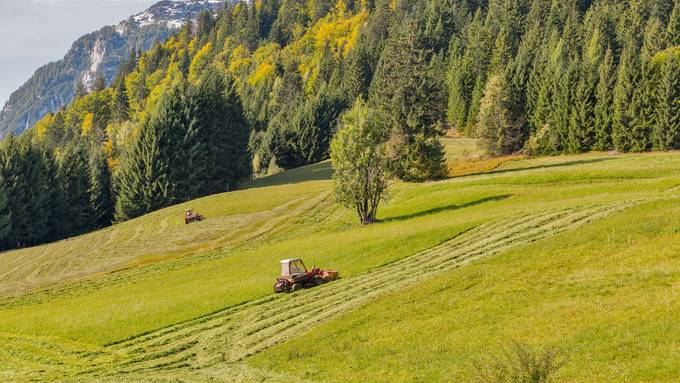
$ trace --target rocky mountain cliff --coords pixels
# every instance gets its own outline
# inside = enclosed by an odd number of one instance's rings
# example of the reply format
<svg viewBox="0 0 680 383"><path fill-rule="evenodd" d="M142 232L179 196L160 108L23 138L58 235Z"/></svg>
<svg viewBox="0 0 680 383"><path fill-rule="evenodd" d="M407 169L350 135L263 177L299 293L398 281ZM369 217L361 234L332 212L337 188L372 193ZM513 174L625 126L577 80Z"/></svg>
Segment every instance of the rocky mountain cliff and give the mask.
<svg viewBox="0 0 680 383"><path fill-rule="evenodd" d="M145 11L132 16L115 26L107 26L95 32L86 35L77 40L62 59L48 64L38 69L28 81L13 93L0 112L0 138L11 132L18 134L30 127L42 117L73 101L77 84L82 82L87 89L92 87L99 73L103 75L108 85L112 80L121 61L129 56L131 49L147 50L156 42L165 40L188 19L193 19L203 10L216 11L224 5L224 0L165 0L157 3Z"/></svg>

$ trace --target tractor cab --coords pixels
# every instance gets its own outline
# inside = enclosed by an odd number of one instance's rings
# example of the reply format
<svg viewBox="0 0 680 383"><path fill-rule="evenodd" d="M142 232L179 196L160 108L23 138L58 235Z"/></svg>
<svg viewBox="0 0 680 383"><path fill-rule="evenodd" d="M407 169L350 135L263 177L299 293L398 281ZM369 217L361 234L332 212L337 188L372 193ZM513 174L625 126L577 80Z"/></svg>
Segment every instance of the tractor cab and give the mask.
<svg viewBox="0 0 680 383"><path fill-rule="evenodd" d="M281 277L285 277L292 278L297 277L308 272L306 267L301 259L297 258L293 259L287 259L281 261Z"/></svg>

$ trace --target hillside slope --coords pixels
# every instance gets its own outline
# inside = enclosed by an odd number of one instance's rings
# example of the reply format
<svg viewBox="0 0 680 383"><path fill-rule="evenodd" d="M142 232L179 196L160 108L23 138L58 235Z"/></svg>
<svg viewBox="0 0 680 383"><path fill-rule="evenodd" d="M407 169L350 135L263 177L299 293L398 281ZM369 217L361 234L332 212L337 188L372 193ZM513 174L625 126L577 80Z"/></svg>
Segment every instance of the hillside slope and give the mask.
<svg viewBox="0 0 680 383"><path fill-rule="evenodd" d="M365 228L355 223L355 216L334 204L326 165L321 164L261 180L242 189L166 209L106 230L46 246L0 254L0 270L16 270L0 277L0 380L19 381L337 381L468 381L474 376L473 360L512 339L561 347L569 357L559 381L676 381L679 345L666 335L680 330L674 319L680 311L676 296L680 273L676 245L680 236L678 153L638 155L594 154L511 161L490 172L423 184L394 184L391 202L381 210L378 223ZM340 269L343 280L296 294L274 296L270 289L281 259L300 255L307 264ZM208 217L207 221L187 226L180 222L182 208L189 205Z"/></svg>

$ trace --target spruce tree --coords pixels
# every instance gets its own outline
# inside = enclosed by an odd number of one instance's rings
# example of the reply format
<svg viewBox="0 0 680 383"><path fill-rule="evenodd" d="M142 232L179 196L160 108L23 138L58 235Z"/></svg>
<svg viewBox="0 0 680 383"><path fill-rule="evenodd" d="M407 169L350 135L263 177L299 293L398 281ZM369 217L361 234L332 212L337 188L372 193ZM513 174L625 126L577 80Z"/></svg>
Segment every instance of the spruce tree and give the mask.
<svg viewBox="0 0 680 383"><path fill-rule="evenodd" d="M113 96L112 102L113 116L116 122L121 122L126 121L129 117L129 101L125 87L124 81L122 79L117 81L114 85Z"/></svg>
<svg viewBox="0 0 680 383"><path fill-rule="evenodd" d="M633 92L633 98L631 104L631 150L640 152L651 149L652 145L652 132L655 126L656 112L657 72L654 67L652 61L654 55L665 46L665 35L661 21L655 18L653 18L648 21L645 29L644 40L640 56L640 62L639 79Z"/></svg>
<svg viewBox="0 0 680 383"><path fill-rule="evenodd" d="M635 116L638 111L634 108L640 107L633 102L635 88L639 83L639 59L634 44L629 41L624 48L619 65L616 84L614 89L613 108L612 142L617 151L629 151L632 146L632 127Z"/></svg>
<svg viewBox="0 0 680 383"><path fill-rule="evenodd" d="M62 225L60 233L64 237L76 235L80 234L88 230L92 227L92 216L89 191L89 171L87 153L81 144L75 142L68 145L61 154L58 161L58 166L57 179L64 194L64 204L59 210L59 220Z"/></svg>
<svg viewBox="0 0 680 383"><path fill-rule="evenodd" d="M410 22L405 22L392 30L371 87L370 102L381 114L386 129L390 134L390 152L395 175L403 180L418 181L440 177L443 173L443 149L437 137L439 124L444 121L445 103L445 96L440 82L432 76L429 65L430 53L422 47L422 43L416 38L415 25Z"/></svg>
<svg viewBox="0 0 680 383"><path fill-rule="evenodd" d="M561 40L553 52L552 73L552 77L550 81L550 109L548 113L548 121L551 130L549 136L553 153L567 151L569 142L569 128L571 124L571 116L572 112L571 108L574 97L573 81L576 77L576 72L578 63L574 60L569 61L569 53L564 40Z"/></svg>
<svg viewBox="0 0 680 383"><path fill-rule="evenodd" d="M52 208L51 191L54 186L51 182L53 176L48 173L44 161L48 158L45 152L33 145L26 135L18 138L9 136L3 140L0 150L0 163L12 219L11 229L6 241L8 247L20 247L38 244L49 239L50 230L49 223Z"/></svg>
<svg viewBox="0 0 680 383"><path fill-rule="evenodd" d="M236 183L250 175L250 157L247 150L249 135L248 125L240 101L233 88L233 84L216 71L210 70L204 74L198 84L191 89L187 100L188 126L185 141L185 147L188 152L189 177L190 181L188 187L192 197L227 191L234 187Z"/></svg>
<svg viewBox="0 0 680 383"><path fill-rule="evenodd" d="M575 64L579 68L575 70L578 74L574 79L576 83L571 106L571 117L570 121L567 148L570 153L578 153L590 150L593 145L594 137L594 129L595 83L595 79L590 69L584 62L582 65Z"/></svg>
<svg viewBox="0 0 680 383"><path fill-rule="evenodd" d="M19 151L19 144L17 139L14 135L9 135L1 142L0 151L0 169L2 172L3 188L8 200L7 204L14 224L10 228L9 232L5 237L5 247L13 248L21 245L19 237L20 236L19 227L26 225L29 219L27 209L22 199L26 192L27 186L22 176L24 163Z"/></svg>
<svg viewBox="0 0 680 383"><path fill-rule="evenodd" d="M95 148L91 150L89 161L89 194L91 217L92 228L100 228L108 226L112 223L114 212L114 198L111 181L112 176L106 155L100 150Z"/></svg>
<svg viewBox="0 0 680 383"><path fill-rule="evenodd" d="M0 175L0 248L2 248L2 245L6 240L11 232L12 223L11 218L11 212L4 179Z"/></svg>
<svg viewBox="0 0 680 383"><path fill-rule="evenodd" d="M656 101L656 115L653 135L654 141L654 148L658 150L675 150L680 149L680 75L680 57L670 54L662 65L655 99Z"/></svg>
<svg viewBox="0 0 680 383"><path fill-rule="evenodd" d="M510 154L519 150L523 143L522 137L520 132L523 122L514 118L510 105L511 101L507 81L502 75L492 75L487 83L480 106L479 119L476 129L477 136L481 138L488 151L492 155L499 155Z"/></svg>
<svg viewBox="0 0 680 383"><path fill-rule="evenodd" d="M183 200L186 195L186 188L188 184L188 171L184 139L187 127L183 81L179 78L162 96L152 116L141 125L137 136L123 159L117 178L117 198L115 219L119 221L130 219Z"/></svg>
<svg viewBox="0 0 680 383"><path fill-rule="evenodd" d="M595 97L596 101L594 109L594 138L593 149L601 151L610 150L612 143L611 136L612 132L613 106L613 92L615 79L614 74L613 54L611 49L608 48L598 70L598 79Z"/></svg>
<svg viewBox="0 0 680 383"><path fill-rule="evenodd" d="M576 153L591 150L596 146L597 132L596 124L597 92L600 66L606 53L603 48L602 34L598 27L593 33L588 42L583 48L580 58L576 57L572 58L572 65L576 66L576 76L573 81L576 82L573 96L571 126L570 124L568 151Z"/></svg>
<svg viewBox="0 0 680 383"><path fill-rule="evenodd" d="M58 177L58 166L54 152L42 147L40 158L40 163L47 180L47 188L44 192L49 202L48 207L44 212L44 216L46 220L48 229L48 234L45 241L50 241L63 238L64 234L60 231L62 227L61 209L66 205L66 197L60 181Z"/></svg>
<svg viewBox="0 0 680 383"><path fill-rule="evenodd" d="M674 1L674 6L668 21L667 30L668 36L668 40L670 44L675 46L680 45L680 1Z"/></svg>

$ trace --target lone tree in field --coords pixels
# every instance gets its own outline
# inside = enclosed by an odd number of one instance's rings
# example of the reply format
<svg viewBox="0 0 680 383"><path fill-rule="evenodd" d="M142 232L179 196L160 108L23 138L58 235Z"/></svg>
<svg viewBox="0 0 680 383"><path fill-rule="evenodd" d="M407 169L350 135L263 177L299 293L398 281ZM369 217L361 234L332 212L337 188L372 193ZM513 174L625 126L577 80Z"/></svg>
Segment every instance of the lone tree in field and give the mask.
<svg viewBox="0 0 680 383"><path fill-rule="evenodd" d="M334 187L338 201L345 207L356 210L362 224L374 223L380 201L386 198L388 186L388 164L385 143L384 131L378 125L373 114L363 100L359 99L350 110L342 117L340 130L336 134L331 143L330 152L334 170Z"/></svg>

